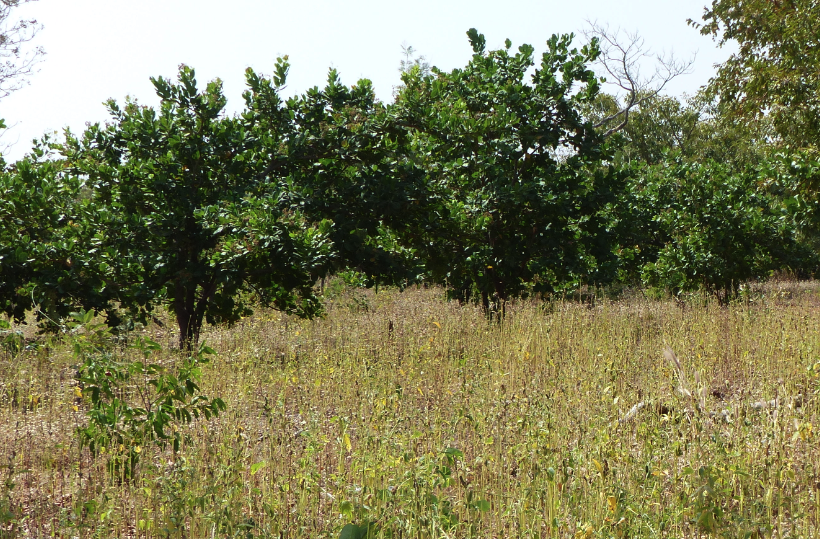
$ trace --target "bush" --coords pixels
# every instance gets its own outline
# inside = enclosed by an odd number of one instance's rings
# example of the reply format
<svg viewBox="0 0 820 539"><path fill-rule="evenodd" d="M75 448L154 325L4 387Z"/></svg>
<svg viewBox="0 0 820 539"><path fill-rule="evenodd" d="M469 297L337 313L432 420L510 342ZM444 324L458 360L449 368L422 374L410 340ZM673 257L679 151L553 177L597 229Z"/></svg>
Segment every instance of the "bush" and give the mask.
<svg viewBox="0 0 820 539"><path fill-rule="evenodd" d="M681 160L673 159L660 165L640 168L634 175L621 201L623 208L619 215L622 223L621 246L623 276L640 277L645 285L664 288L674 294L701 289L713 294L723 303L736 296L740 285L749 280L764 278L777 269L802 267L811 263L812 255L795 240L795 228L784 207L776 197L766 192L756 173L734 174L718 163L685 163Z"/></svg>
<svg viewBox="0 0 820 539"><path fill-rule="evenodd" d="M212 349L204 345L185 359L178 370L171 372L163 366L142 361L124 361L114 355L111 349L108 328L101 324L92 323L94 312L72 313L72 321L68 324L74 336L74 355L83 362L77 373L76 397L85 399L90 405L87 410L88 424L77 429L83 447L88 446L94 456L105 454L109 455L109 470L113 476L125 479L133 477L144 445L150 442L162 448L170 444L175 454L179 451L182 435L179 427L201 416L207 419L225 410L225 403L219 398L210 399L200 393L201 366L208 362L207 355L215 353ZM146 360L155 352L161 349L160 345L148 339L139 338L133 346Z"/></svg>

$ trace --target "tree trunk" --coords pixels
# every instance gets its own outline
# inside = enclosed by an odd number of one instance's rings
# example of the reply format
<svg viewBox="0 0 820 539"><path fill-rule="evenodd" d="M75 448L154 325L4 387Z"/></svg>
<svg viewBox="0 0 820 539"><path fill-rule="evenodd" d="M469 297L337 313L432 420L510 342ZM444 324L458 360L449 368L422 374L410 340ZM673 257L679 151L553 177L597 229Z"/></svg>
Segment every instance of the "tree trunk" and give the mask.
<svg viewBox="0 0 820 539"><path fill-rule="evenodd" d="M195 284L187 287L182 283L176 283L176 296L174 300L174 308L180 333L179 338L179 349L190 352L197 345L207 306L210 299L217 289L216 280L214 277L209 284L201 286L202 292L198 301L195 293L200 286Z"/></svg>
<svg viewBox="0 0 820 539"><path fill-rule="evenodd" d="M179 329L179 351L191 351L196 342L199 332L196 321L195 312L196 287L186 287L183 283L178 281L175 286L174 309Z"/></svg>

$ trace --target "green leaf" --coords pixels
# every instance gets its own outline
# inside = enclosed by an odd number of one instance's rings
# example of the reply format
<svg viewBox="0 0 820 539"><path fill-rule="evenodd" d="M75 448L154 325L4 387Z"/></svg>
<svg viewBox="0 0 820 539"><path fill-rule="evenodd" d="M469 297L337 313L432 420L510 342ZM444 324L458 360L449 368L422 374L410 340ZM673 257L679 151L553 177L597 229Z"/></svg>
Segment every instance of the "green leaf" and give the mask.
<svg viewBox="0 0 820 539"><path fill-rule="evenodd" d="M491 504L489 501L485 500L482 499L475 502L474 503L474 507L479 511L484 512L488 512L491 508Z"/></svg>
<svg viewBox="0 0 820 539"><path fill-rule="evenodd" d="M349 517L347 518L352 518L353 514L354 508L353 504L347 500L340 503L339 509L342 515Z"/></svg>
<svg viewBox="0 0 820 539"><path fill-rule="evenodd" d="M483 34L479 34L475 28L470 28L467 32L473 51L477 54L483 54L485 50L486 40Z"/></svg>
<svg viewBox="0 0 820 539"><path fill-rule="evenodd" d="M349 523L343 527L339 535L339 539L364 539L367 534L367 527L361 527L355 524Z"/></svg>

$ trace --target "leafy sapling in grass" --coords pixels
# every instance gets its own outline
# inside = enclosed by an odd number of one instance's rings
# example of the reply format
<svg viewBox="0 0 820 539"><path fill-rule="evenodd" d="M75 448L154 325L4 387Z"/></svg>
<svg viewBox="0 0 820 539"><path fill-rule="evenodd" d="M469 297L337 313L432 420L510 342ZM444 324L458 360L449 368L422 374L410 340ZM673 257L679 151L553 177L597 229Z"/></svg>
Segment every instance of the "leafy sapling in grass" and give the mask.
<svg viewBox="0 0 820 539"><path fill-rule="evenodd" d="M94 312L73 313L69 326L74 334L74 355L83 362L77 373L77 396L84 398L89 405L87 412L88 424L78 429L81 444L88 447L94 456L104 453L110 453L109 469L113 476L132 479L144 445L152 443L163 449L170 443L175 455L179 450L183 437L178 427L201 417L208 420L227 408L221 398L210 399L200 393L199 383L202 376L202 365L206 364L214 350L203 344L185 360L176 372L172 372L163 365L148 363L149 356L162 349L160 345L150 339L138 338L132 348L140 352L143 361L128 361L118 357L112 349L109 329L102 324L93 324Z"/></svg>
<svg viewBox="0 0 820 539"><path fill-rule="evenodd" d="M15 356L23 349L24 341L23 335L21 331L12 329L11 324L5 320L0 320L0 351L5 352L11 356Z"/></svg>

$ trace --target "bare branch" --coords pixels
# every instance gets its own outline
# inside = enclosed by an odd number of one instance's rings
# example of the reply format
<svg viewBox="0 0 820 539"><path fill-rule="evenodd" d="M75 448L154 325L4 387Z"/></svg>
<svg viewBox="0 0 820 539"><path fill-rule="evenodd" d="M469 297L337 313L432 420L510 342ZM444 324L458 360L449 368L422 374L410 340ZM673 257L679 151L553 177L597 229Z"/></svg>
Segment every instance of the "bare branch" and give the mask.
<svg viewBox="0 0 820 539"><path fill-rule="evenodd" d="M416 54L419 52L410 45L403 43L401 46L403 58L400 62L399 71L403 73L411 71L416 65L421 71L422 75L430 75L431 67L427 61L425 56Z"/></svg>
<svg viewBox="0 0 820 539"><path fill-rule="evenodd" d="M44 54L42 47L36 47L28 51L24 51L24 45L34 39L42 27L36 20L12 20L12 11L20 5L35 0L0 0L0 99L19 89L26 84L27 78L36 71L36 66Z"/></svg>
<svg viewBox="0 0 820 539"><path fill-rule="evenodd" d="M673 53L665 54L654 54L646 45L644 39L639 36L637 32L630 32L619 29L613 30L607 25L603 25L587 20L588 28L582 31L587 40L598 39L601 51L598 64L607 82L625 93L624 102L617 112L607 116L594 124L594 128L601 128L617 120L616 124L608 128L603 134L605 138L627 126L631 110L656 96L674 79L682 75L690 74L695 60L695 54L688 60L678 59ZM641 70L646 61L654 58L654 71L646 77Z"/></svg>
<svg viewBox="0 0 820 539"><path fill-rule="evenodd" d="M8 140L4 140L8 134L17 124L10 125L6 125L4 120L0 118L0 168L2 167L3 161L3 156L7 155L14 145L19 142L19 135L14 141L10 142Z"/></svg>

